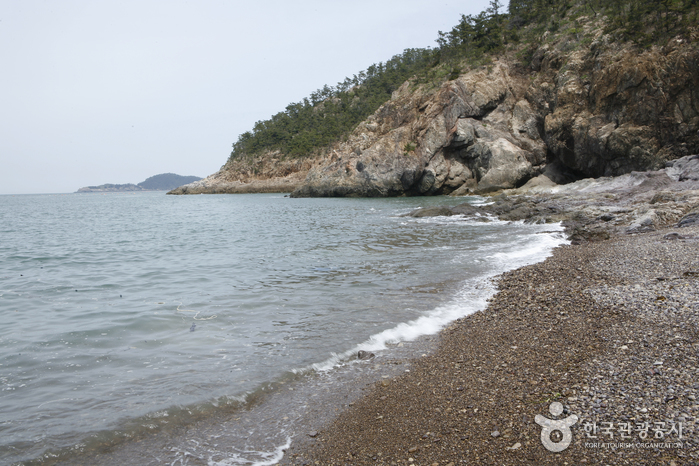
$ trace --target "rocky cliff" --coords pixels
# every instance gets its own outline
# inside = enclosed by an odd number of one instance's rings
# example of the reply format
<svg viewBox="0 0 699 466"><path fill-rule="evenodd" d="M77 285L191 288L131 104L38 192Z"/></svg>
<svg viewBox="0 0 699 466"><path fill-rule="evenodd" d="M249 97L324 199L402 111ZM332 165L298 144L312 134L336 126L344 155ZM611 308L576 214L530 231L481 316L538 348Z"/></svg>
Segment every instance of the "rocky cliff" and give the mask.
<svg viewBox="0 0 699 466"><path fill-rule="evenodd" d="M294 192L294 196L387 196L407 194L443 194L473 191L486 192L513 187L525 182L543 168L546 158L546 147L540 133L543 121L525 98L528 81L512 71L512 66L503 59L492 66L474 70L434 90L425 90L407 82L394 94L393 98L364 123L360 124L349 140L333 150L324 164L311 170L302 186Z"/></svg>
<svg viewBox="0 0 699 466"><path fill-rule="evenodd" d="M221 171L201 182L178 189L182 192L253 192L257 190L294 190L292 196L381 196L486 193L518 187L542 173L557 184L587 177L614 176L637 170L658 170L668 161L699 152L699 51L696 40L673 39L664 45L646 49L615 42L603 32L600 21L577 17L578 33L553 36L546 33L536 46L519 46L487 65L474 68L438 86L407 81L388 102L357 127L347 140L337 144L315 159L282 161L278 153L267 156L267 165L252 175L249 161L229 162Z"/></svg>
<svg viewBox="0 0 699 466"><path fill-rule="evenodd" d="M699 55L696 44L674 40L665 46L642 51L612 43L600 31L589 44L573 43L567 38L544 44L535 50L528 68L505 56L492 65L473 70L431 92L406 84L378 112L357 128L350 140L329 154L326 163L311 170L304 184L294 192L293 196L385 196L407 194L441 194L486 193L519 186L543 171L558 184L578 178L621 175L636 170L657 170L667 161L699 151Z"/></svg>

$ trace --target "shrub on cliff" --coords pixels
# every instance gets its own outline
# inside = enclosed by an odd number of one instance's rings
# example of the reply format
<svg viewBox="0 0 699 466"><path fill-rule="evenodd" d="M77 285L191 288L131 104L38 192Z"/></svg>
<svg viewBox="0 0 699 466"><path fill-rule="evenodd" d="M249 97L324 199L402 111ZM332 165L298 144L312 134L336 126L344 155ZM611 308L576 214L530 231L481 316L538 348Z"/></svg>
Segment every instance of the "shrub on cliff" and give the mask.
<svg viewBox="0 0 699 466"><path fill-rule="evenodd" d="M325 86L300 102L289 104L283 112L279 112L268 120L255 122L253 130L243 133L233 147L231 158L259 154L263 152L277 150L286 155L294 157L308 155L317 149L328 145L349 133L356 125L374 112L378 107L389 99L392 93L406 80L423 69L432 66L435 52L431 49L407 49L401 54L393 57L385 63L374 64L367 69L339 83L334 87Z"/></svg>
<svg viewBox="0 0 699 466"><path fill-rule="evenodd" d="M457 25L447 32L438 31L437 48L408 49L384 63L375 64L332 87L326 85L300 102L289 104L285 110L264 121L257 121L252 130L242 134L234 144L230 159L259 155L269 151L279 151L283 156L300 157L311 155L345 137L362 121L377 110L403 82L412 77L421 83L436 83L457 78L465 66L488 64L490 58L511 44L523 43L518 46L525 65L545 32L563 31L574 36L573 42L582 40L575 27L562 28L566 22L584 14L605 19L606 32L623 41L632 40L643 47L674 36L689 34L697 22L698 0L510 0L506 13L500 0L491 0L489 7L477 15L463 15Z"/></svg>

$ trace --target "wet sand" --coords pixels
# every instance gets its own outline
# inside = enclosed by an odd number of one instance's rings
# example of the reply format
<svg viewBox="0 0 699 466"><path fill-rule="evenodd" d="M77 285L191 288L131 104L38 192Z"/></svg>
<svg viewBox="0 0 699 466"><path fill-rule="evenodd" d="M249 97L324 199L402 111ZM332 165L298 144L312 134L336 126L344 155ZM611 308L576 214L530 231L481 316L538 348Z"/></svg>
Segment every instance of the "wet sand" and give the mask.
<svg viewBox="0 0 699 466"><path fill-rule="evenodd" d="M559 247L546 261L503 274L498 281L498 290L486 310L456 321L441 333L438 350L412 362L410 372L371 385L364 396L329 423L289 449L280 464L367 465L552 464L699 464L699 442L696 425L699 403L699 227L665 229L629 235L617 235L606 241ZM544 448L535 415L556 419L548 410L552 402L560 402L565 410L557 419L575 415L579 418L572 428L572 443L560 453Z"/></svg>

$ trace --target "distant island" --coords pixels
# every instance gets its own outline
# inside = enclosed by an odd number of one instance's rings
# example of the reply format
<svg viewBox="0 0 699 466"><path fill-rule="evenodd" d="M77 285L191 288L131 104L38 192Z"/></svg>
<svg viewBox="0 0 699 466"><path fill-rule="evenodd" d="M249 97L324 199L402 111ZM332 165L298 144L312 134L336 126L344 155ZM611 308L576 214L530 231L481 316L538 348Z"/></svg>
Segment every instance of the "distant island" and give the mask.
<svg viewBox="0 0 699 466"><path fill-rule="evenodd" d="M172 173L163 173L148 178L142 182L137 184L105 184L97 186L89 186L81 188L77 191L78 193L99 192L119 192L150 191L159 190L168 191L174 189L180 186L201 180L202 178L194 176L183 176Z"/></svg>

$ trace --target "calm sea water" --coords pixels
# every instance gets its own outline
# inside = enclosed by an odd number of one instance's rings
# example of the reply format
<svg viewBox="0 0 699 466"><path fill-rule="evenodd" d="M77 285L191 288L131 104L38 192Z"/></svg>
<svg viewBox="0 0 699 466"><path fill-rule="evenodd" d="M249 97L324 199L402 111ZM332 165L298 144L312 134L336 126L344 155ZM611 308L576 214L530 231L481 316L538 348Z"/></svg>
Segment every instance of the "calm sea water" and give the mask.
<svg viewBox="0 0 699 466"><path fill-rule="evenodd" d="M162 193L82 194L0 196L0 464L70 458L71 452L89 447L90 437L154 426L159 418L194 423L192 413L211 413L223 406L245 405L247 396L268 384L310 371L329 371L351 359L359 348L375 351L437 331L452 320L480 309L492 291L486 280L503 271L543 259L553 247L565 241L558 226L467 220L459 217L420 219L399 216L418 207L464 202L448 198L345 199L291 199L275 194L241 195L167 196ZM272 464L269 456L248 447L250 455L220 455L208 464Z"/></svg>

